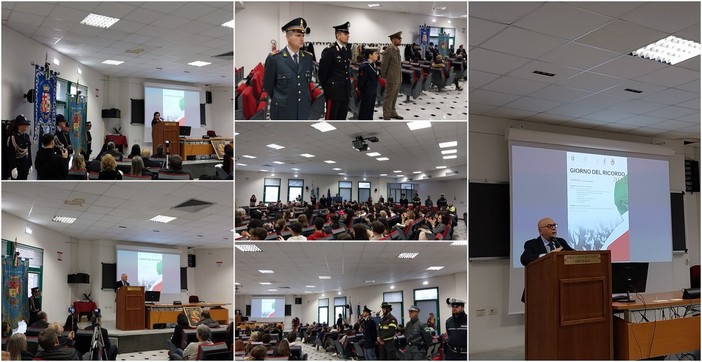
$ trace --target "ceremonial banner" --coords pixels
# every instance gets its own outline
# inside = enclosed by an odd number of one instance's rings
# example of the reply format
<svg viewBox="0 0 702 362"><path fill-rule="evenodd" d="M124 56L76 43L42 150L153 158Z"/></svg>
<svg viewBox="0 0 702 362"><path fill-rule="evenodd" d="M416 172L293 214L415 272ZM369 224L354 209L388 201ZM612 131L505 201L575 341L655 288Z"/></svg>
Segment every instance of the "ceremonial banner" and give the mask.
<svg viewBox="0 0 702 362"><path fill-rule="evenodd" d="M34 110L34 125L33 140L37 142L42 134L51 133L55 134L56 130L55 118L56 114L56 88L57 80L56 73L48 69L48 62L46 68L35 64L35 70L34 89L35 93Z"/></svg>
<svg viewBox="0 0 702 362"><path fill-rule="evenodd" d="M420 45L424 48L428 45L429 41L430 31L429 32L429 27L425 27L421 26L419 29L420 39Z"/></svg>
<svg viewBox="0 0 702 362"><path fill-rule="evenodd" d="M448 51L448 46L449 38L447 34L443 32L439 34L438 46L438 50L442 57L443 58L447 57Z"/></svg>
<svg viewBox="0 0 702 362"><path fill-rule="evenodd" d="M74 149L75 153L87 152L87 135L86 131L87 103L86 95L72 95L68 98L66 119L67 119L69 127L69 136Z"/></svg>
<svg viewBox="0 0 702 362"><path fill-rule="evenodd" d="M2 260L2 266L3 270L2 277L2 292L3 296L2 301L2 321L9 321L11 328L17 328L17 325L20 320L29 321L28 298L28 293L27 289L28 283L28 274L29 260L18 258L16 267L14 264L14 258L10 256L5 256Z"/></svg>

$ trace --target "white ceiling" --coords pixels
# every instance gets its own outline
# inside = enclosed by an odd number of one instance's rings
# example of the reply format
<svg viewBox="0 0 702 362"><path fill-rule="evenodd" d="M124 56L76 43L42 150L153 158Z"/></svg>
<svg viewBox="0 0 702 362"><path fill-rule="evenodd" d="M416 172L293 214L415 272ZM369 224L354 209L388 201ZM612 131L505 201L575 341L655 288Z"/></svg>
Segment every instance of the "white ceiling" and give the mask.
<svg viewBox="0 0 702 362"><path fill-rule="evenodd" d="M248 166L236 166L238 171L275 172L309 174L337 174L342 172L349 176L361 176L376 177L383 173L393 176L399 174L392 171L401 170L405 176L412 177L415 170L430 173L437 171L436 166L446 166L451 170L459 170L458 177L466 177L467 151L467 122L432 122L432 127L413 131L403 122L331 122L338 129L323 133L311 127L312 123L286 122L265 123L261 122L236 122L237 141L236 154L237 163L243 163ZM366 152L359 152L353 149L352 140L357 136L377 136L380 142L375 143L367 142L371 149ZM443 160L439 142L457 141L457 159ZM389 161L379 161L365 154L378 151L382 157L388 157ZM265 146L272 143L286 147L284 149L276 150ZM304 152L317 156L313 158L301 157ZM243 158L242 155L256 156L256 159ZM326 164L324 160L334 160L336 164ZM276 165L274 161L284 162L284 165ZM332 168L342 168L337 172ZM292 168L300 168L294 172Z"/></svg>
<svg viewBox="0 0 702 362"><path fill-rule="evenodd" d="M179 246L204 247L232 247L233 211L232 207L233 189L231 182L165 182L156 184L149 182L111 182L92 181L88 182L56 182L2 183L2 211L8 213L76 239L85 240L107 240L140 242ZM209 207L194 213L170 209L191 198L216 203ZM156 223L148 220L157 215L173 216L178 218L166 224ZM72 225L50 221L56 215L78 218ZM86 200L82 206L64 205L65 201L80 198Z"/></svg>
<svg viewBox="0 0 702 362"><path fill-rule="evenodd" d="M470 85L469 110L471 114L590 129L672 139L700 140L700 56L672 66L627 55L634 50L670 35L700 42L700 2L469 2ZM535 70L557 74L553 77L532 74ZM642 90L639 94L623 91L627 88Z"/></svg>
<svg viewBox="0 0 702 362"><path fill-rule="evenodd" d="M375 280L375 284L395 283L408 280L418 280L467 271L467 245L457 246L442 242L413 242L407 243L385 242L304 243L278 243L260 242L256 244L263 252L245 252L235 249L235 282L240 283L239 289L241 294L303 294L305 290L317 293L338 291L372 285L364 282L368 280ZM401 252L415 252L420 253L413 259L397 259ZM425 270L431 266L445 266L440 271L431 271ZM261 274L258 270L273 270L276 274ZM330 280L320 280L318 276L331 276ZM271 282L271 285L261 285L260 282ZM316 288L305 288L311 284ZM268 289L279 289L269 293Z"/></svg>
<svg viewBox="0 0 702 362"><path fill-rule="evenodd" d="M232 86L233 58L213 58L233 50L233 29L220 26L224 23L233 19L233 5L232 1L216 2L10 2L2 1L2 24L11 28L74 59L87 66L109 76L146 78L204 84ZM121 19L108 30L79 24L90 12ZM212 62L209 66L195 67L186 64L198 60ZM106 59L126 61L118 66L102 64ZM130 54L125 51L140 48L145 50L140 54Z"/></svg>
<svg viewBox="0 0 702 362"><path fill-rule="evenodd" d="M397 13L403 13L427 16L445 17L452 19L467 15L467 6L465 1L422 2L401 2L379 1L370 0L363 2L345 2L335 1L315 2L321 4L360 9L371 11L387 11ZM381 4L381 7L370 8L367 4ZM447 9L441 10L442 7Z"/></svg>

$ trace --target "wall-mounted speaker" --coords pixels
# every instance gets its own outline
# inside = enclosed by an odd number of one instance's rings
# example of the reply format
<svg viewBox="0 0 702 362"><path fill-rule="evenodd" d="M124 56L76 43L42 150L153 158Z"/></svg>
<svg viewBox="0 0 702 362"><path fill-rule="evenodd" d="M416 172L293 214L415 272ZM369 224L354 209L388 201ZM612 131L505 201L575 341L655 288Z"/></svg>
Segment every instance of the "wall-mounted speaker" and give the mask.
<svg viewBox="0 0 702 362"><path fill-rule="evenodd" d="M246 316L250 316L251 314L251 305L246 305L245 310L245 314Z"/></svg>
<svg viewBox="0 0 702 362"><path fill-rule="evenodd" d="M205 96L206 94L206 104L211 104L212 102L212 92L210 91L206 91Z"/></svg>
<svg viewBox="0 0 702 362"><path fill-rule="evenodd" d="M302 303L302 298L298 297L296 297L295 300L295 304L297 305L301 305Z"/></svg>
<svg viewBox="0 0 702 362"><path fill-rule="evenodd" d="M188 254L188 267L192 267L192 268L196 267L196 255L194 254Z"/></svg>

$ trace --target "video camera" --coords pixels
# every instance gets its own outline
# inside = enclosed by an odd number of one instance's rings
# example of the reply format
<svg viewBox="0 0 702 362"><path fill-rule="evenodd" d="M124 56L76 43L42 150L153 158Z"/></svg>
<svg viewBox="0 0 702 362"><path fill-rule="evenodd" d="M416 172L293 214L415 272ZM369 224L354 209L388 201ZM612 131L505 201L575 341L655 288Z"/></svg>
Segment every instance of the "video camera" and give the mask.
<svg viewBox="0 0 702 362"><path fill-rule="evenodd" d="M97 318L101 318L101 309L97 308L94 311L93 315Z"/></svg>
<svg viewBox="0 0 702 362"><path fill-rule="evenodd" d="M73 307L69 307L68 309L68 313L71 314L75 314L75 308Z"/></svg>

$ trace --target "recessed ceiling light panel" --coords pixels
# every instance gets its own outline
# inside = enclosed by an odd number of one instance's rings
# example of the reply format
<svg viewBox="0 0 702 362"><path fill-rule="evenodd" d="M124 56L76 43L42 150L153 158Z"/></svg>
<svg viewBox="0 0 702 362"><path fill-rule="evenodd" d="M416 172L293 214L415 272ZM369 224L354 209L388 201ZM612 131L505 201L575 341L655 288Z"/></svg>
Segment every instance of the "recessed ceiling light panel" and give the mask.
<svg viewBox="0 0 702 362"><path fill-rule="evenodd" d="M91 13L83 19L80 23L82 24L106 29L110 27L120 20L120 19L92 13Z"/></svg>

